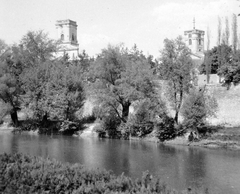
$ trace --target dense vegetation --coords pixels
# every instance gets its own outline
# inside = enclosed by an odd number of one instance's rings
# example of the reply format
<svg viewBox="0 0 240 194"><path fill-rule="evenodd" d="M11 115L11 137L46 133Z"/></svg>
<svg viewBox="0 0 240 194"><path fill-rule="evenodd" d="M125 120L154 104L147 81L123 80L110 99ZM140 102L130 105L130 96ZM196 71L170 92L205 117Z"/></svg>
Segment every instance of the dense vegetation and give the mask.
<svg viewBox="0 0 240 194"><path fill-rule="evenodd" d="M191 99L189 91L194 89L195 69L189 50L180 36L172 40L164 39L164 47L161 51L159 60L153 60L152 56L146 56L135 45L130 50L122 44L114 46L110 45L101 51L95 59L88 56L84 50L75 60L69 60L68 55L55 58L60 43L52 40L42 31L36 32L28 32L17 45L10 47L1 40L0 75L0 99L3 106L0 116L10 115L13 125L23 130L31 130L38 129L40 133L53 133L72 134L83 128L83 123L89 119L83 118L82 111L84 103L87 98L94 98L95 105L91 119L97 118L100 122L96 129L101 137L118 138L143 137L152 133L162 141L173 138L191 128L189 124L193 117L199 118L196 110L190 117L187 109L192 109L192 105L185 106L184 111L182 106L186 99ZM203 112L208 112L212 107L200 103L197 110L202 110L203 118L197 119L198 125L206 125L206 116L210 115ZM19 121L17 112L23 109L28 113L28 118L23 121ZM179 113L183 113L184 123L179 123ZM206 92L201 95L202 100L208 98ZM174 110L176 114L172 117L169 110ZM168 101L171 106L167 106Z"/></svg>
<svg viewBox="0 0 240 194"><path fill-rule="evenodd" d="M240 60L239 55L240 57L239 46L239 41L237 29L237 15L233 13L232 18L232 30L231 35L232 41L229 41L230 36L229 23L228 17L225 18L225 28L223 32L221 18L219 18L218 27L217 41L217 45L211 49L207 48L207 50L205 53L204 63L200 67L200 73L208 74L207 81L209 84L209 74L218 74L221 78L221 83L229 89L232 84L237 85L240 81ZM209 46L209 36L207 45ZM208 36L210 35L208 32Z"/></svg>
<svg viewBox="0 0 240 194"><path fill-rule="evenodd" d="M62 164L59 162L36 157L31 157L19 154L10 155L4 154L0 156L0 193L10 193L8 194L17 193L60 193L86 193L140 193L150 193L175 194L180 193L170 189L157 178L153 178L148 172L143 173L142 179L133 180L130 178L123 175L119 176L115 176L111 172L104 170L88 170L84 167L78 164L73 165L67 164ZM203 192L197 192L189 191L181 193L195 194ZM206 193L210 193L207 190Z"/></svg>
<svg viewBox="0 0 240 194"><path fill-rule="evenodd" d="M2 40L1 45L0 72L0 95L1 103L5 104L6 109L2 110L2 115L10 114L11 116L12 124L25 130L36 128L38 128L40 132L47 132L50 127L56 131L69 132L71 134L82 126L80 121L81 117L77 113L82 107L86 97L85 93L84 84L86 77L82 74L89 67L90 59L84 51L79 57L79 60L75 61L69 61L67 55L60 58L53 57L58 48L58 42L52 40L48 38L47 34L42 31L36 32L29 32L23 37L19 46L15 45L9 48ZM17 111L22 109L26 109L28 113L27 121L19 121Z"/></svg>

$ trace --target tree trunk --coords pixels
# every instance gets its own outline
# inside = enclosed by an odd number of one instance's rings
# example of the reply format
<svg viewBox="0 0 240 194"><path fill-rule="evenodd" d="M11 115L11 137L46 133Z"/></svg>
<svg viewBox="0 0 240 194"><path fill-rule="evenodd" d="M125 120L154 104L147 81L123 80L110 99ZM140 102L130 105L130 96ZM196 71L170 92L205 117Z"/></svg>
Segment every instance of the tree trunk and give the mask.
<svg viewBox="0 0 240 194"><path fill-rule="evenodd" d="M41 123L42 127L47 127L48 125L48 114L46 111L44 115L42 118L42 122Z"/></svg>
<svg viewBox="0 0 240 194"><path fill-rule="evenodd" d="M15 127L17 127L19 124L17 112L17 109L15 108L13 108L10 112L12 122Z"/></svg>
<svg viewBox="0 0 240 194"><path fill-rule="evenodd" d="M177 125L178 123L178 119L179 111L177 109L175 115L174 120Z"/></svg>
<svg viewBox="0 0 240 194"><path fill-rule="evenodd" d="M125 122L127 122L129 113L129 109L131 104L128 100L128 102L126 102L123 104L122 105L122 120Z"/></svg>

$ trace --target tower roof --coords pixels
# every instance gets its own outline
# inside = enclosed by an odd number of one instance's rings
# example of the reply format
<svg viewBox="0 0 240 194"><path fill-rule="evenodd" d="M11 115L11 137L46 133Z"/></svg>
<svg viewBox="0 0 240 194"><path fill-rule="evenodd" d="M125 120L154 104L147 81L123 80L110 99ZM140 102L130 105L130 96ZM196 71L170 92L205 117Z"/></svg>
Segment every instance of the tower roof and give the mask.
<svg viewBox="0 0 240 194"><path fill-rule="evenodd" d="M56 26L67 25L72 25L76 27L77 27L77 25L76 21L73 21L69 19L65 19L67 20L57 20L56 22Z"/></svg>
<svg viewBox="0 0 240 194"><path fill-rule="evenodd" d="M191 30L184 31L184 35L186 35L190 33L200 34L204 35L206 33L202 30L195 29Z"/></svg>

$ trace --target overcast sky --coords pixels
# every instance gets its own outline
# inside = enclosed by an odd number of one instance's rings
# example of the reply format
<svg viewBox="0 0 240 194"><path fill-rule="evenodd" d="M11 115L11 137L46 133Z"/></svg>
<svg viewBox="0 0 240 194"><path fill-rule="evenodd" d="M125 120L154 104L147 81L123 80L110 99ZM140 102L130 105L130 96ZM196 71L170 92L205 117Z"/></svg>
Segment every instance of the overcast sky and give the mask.
<svg viewBox="0 0 240 194"><path fill-rule="evenodd" d="M76 21L78 25L78 39L80 50L85 49L88 54L92 56L98 53L109 44L113 44L124 43L127 47L131 47L136 43L139 49L146 54L150 54L155 57L159 57L159 50L163 48L163 40L166 38L174 38L179 35L183 35L184 30L191 30L193 27L193 19L195 16L196 28L202 30L207 31L208 25L211 32L211 42L210 46L214 46L216 42L218 15L222 18L224 27L225 16L229 16L230 24L231 29L231 19L233 13L240 13L240 2L236 0L0 0L0 38L9 44L18 43L22 36L30 30L38 30L42 29L49 34L50 38L56 38L57 35L55 26L56 20L69 19Z"/></svg>

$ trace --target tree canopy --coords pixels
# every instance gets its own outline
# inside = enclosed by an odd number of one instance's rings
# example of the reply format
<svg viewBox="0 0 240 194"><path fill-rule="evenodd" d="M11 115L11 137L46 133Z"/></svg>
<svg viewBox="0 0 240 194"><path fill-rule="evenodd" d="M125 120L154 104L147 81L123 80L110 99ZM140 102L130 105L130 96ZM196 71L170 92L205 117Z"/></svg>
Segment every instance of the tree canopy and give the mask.
<svg viewBox="0 0 240 194"><path fill-rule="evenodd" d="M164 48L161 52L160 62L158 70L160 75L160 78L166 80L168 84L168 93L174 109L175 111L175 116L174 118L176 123L178 123L178 116L183 100L184 94L188 92L191 85L191 82L193 78L193 64L192 60L190 56L190 52L189 48L185 44L181 36L180 36L173 40L165 39L164 42Z"/></svg>
<svg viewBox="0 0 240 194"><path fill-rule="evenodd" d="M93 64L91 70L91 74L95 81L93 84L93 90L96 97L101 104L102 108L106 109L106 112L113 111L122 122L127 122L128 117L129 113L129 107L134 101L139 100L146 98L152 98L156 95L155 90L153 71L151 68L151 64L149 64L147 58L143 56L140 51L137 50L136 47L129 51L129 50L121 45L119 46L108 46L108 48L102 50L95 62Z"/></svg>

